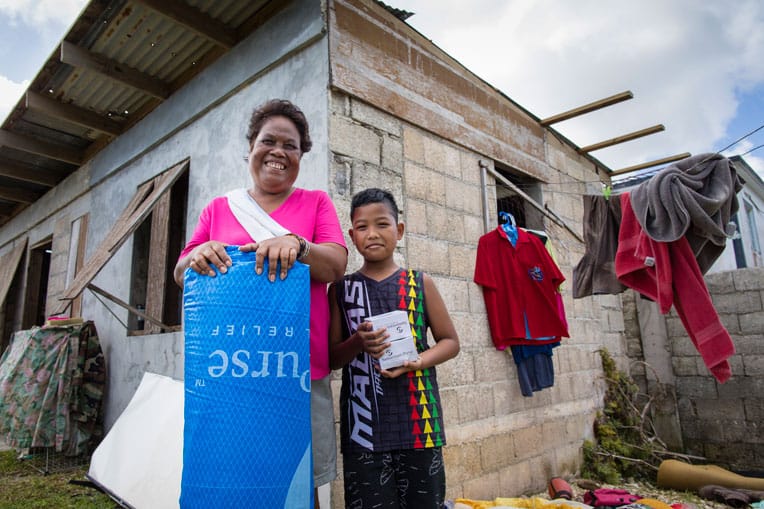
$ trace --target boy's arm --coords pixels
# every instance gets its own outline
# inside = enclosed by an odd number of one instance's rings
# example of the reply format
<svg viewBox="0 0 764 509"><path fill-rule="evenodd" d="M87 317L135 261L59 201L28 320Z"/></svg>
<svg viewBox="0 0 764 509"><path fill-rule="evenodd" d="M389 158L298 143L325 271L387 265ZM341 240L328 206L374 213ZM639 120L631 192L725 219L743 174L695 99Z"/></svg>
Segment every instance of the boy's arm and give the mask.
<svg viewBox="0 0 764 509"><path fill-rule="evenodd" d="M442 363L456 356L460 350L458 336L445 304L433 280L428 274L423 274L423 278L425 290L425 307L432 334L436 342L434 346L421 353L418 361L407 361L402 367L380 372L384 377L393 378L410 371L427 369Z"/></svg>

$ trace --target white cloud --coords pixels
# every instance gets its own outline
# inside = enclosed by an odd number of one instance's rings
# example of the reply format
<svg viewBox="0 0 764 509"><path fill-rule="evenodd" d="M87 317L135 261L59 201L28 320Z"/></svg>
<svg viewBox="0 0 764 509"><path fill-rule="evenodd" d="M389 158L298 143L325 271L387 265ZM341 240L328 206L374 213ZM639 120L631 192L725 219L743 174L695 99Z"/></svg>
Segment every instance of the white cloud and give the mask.
<svg viewBox="0 0 764 509"><path fill-rule="evenodd" d="M74 20L87 2L83 0L0 0L0 13L8 17L12 23L21 23L36 29L40 33L46 33L51 30L59 32L63 25Z"/></svg>
<svg viewBox="0 0 764 509"><path fill-rule="evenodd" d="M14 107L25 91L29 84L28 80L21 83L16 83L0 75L0 123L5 120L12 109Z"/></svg>
<svg viewBox="0 0 764 509"><path fill-rule="evenodd" d="M683 152L700 153L719 149L731 131L730 124L738 115L741 98L764 80L764 3L757 0L741 0L732 9L727 4L689 0L600 1L596 0L479 1L475 2L409 0L403 8L416 12L408 21L458 61L539 117L546 117L629 89L634 93L632 100L553 126L581 147L657 124L665 125L666 131L591 153L614 170ZM739 126L738 133L750 132L762 122L760 118L757 125Z"/></svg>

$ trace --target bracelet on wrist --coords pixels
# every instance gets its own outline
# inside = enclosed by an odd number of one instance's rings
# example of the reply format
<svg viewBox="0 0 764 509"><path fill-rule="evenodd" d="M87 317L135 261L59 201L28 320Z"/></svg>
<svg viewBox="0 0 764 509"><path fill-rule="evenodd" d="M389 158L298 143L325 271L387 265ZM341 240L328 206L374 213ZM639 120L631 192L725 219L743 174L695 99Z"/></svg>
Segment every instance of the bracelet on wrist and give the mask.
<svg viewBox="0 0 764 509"><path fill-rule="evenodd" d="M286 235L296 238L298 241L299 247L297 253L296 259L301 260L307 256L310 251L310 245L308 241L303 237L293 233L290 233Z"/></svg>

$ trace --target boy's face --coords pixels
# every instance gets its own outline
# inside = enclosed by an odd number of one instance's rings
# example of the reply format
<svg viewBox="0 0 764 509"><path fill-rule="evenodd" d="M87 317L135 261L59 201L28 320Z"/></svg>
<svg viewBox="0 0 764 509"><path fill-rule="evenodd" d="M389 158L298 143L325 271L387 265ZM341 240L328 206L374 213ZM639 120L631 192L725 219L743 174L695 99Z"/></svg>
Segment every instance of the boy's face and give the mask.
<svg viewBox="0 0 764 509"><path fill-rule="evenodd" d="M348 233L356 248L366 261L381 261L392 256L398 240L402 238L404 231L404 223L396 223L393 215L386 203L373 203L357 207L353 213L352 226Z"/></svg>

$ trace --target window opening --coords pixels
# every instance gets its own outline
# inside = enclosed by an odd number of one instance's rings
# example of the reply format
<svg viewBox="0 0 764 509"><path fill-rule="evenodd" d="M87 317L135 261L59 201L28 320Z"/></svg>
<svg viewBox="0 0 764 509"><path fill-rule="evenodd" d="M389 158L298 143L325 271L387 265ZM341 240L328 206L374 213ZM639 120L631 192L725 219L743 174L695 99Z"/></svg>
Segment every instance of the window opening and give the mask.
<svg viewBox="0 0 764 509"><path fill-rule="evenodd" d="M160 300L150 297L155 294L147 290L146 297L147 314L118 297L92 284L92 280L102 269L132 234L134 234L148 217L152 216L151 223L168 221L168 212L163 209L155 210L160 202L168 205L173 202L169 199L169 191L188 170L189 164L188 160L184 160L156 177L140 186L107 235L98 246L60 298L63 302L58 313L62 313L71 307L71 303L88 287L96 296L103 296L127 310L132 314L142 315L145 320L157 326L157 330L180 330L180 325L166 325L159 319L164 313L150 316L150 303ZM158 281L171 280L171 275L167 276L161 271L161 277L153 277L151 270L166 271L166 268L151 269L155 259L160 260L167 258L167 239L157 238L157 244L161 248L153 249L154 237L150 254L148 282L152 284ZM185 228L178 228L178 232L171 232L167 229L162 230L171 238L173 234L185 236ZM183 203L187 201L187 183L182 186L184 190L181 194ZM167 290L163 287L161 296L163 300ZM180 309L175 312L180 316ZM152 225L152 235L155 230Z"/></svg>
<svg viewBox="0 0 764 509"><path fill-rule="evenodd" d="M35 325L41 326L45 323L46 317L46 310L48 282L52 249L52 240L50 238L30 250L29 255L29 261L27 269L27 288L24 309L24 317L22 324L22 329L28 329Z"/></svg>
<svg viewBox="0 0 764 509"><path fill-rule="evenodd" d="M503 211L512 214L518 227L540 230L544 230L543 216L536 208L529 205L526 199L514 190L497 179L496 184L496 206L497 213L496 224L500 223L498 213ZM508 168L496 165L496 170L504 177L526 193L538 203L543 203L541 186L539 181L527 176L512 171Z"/></svg>
<svg viewBox="0 0 764 509"><path fill-rule="evenodd" d="M150 316L158 318L167 326L181 326L182 291L175 283L171 272L185 239L185 221L187 209L188 187L188 172L184 172L165 195L160 198L151 213L141 224L133 235L133 248L130 293L130 305ZM128 328L132 334L153 333L160 333L160 327L148 321L142 316L131 313L128 323Z"/></svg>

